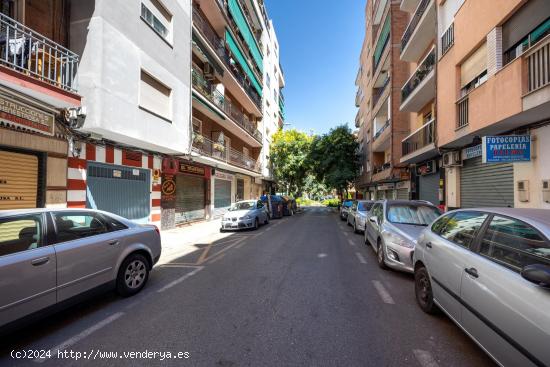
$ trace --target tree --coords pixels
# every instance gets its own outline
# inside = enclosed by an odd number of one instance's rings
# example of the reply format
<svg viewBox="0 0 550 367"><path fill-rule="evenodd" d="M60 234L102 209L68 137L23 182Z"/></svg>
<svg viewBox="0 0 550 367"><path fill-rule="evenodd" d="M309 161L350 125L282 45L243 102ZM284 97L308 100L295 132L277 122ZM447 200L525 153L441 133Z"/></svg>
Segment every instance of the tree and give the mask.
<svg viewBox="0 0 550 367"><path fill-rule="evenodd" d="M328 187L340 191L338 192L347 191L348 187L354 182L359 173L359 168L360 164L357 152L358 144L355 137L347 125L342 125L331 129L329 133L319 137L315 137L311 145L310 153L307 161L317 179L322 182Z"/></svg>
<svg viewBox="0 0 550 367"><path fill-rule="evenodd" d="M270 148L270 160L272 164L274 177L281 186L283 186L286 192L297 197L303 191L305 180L308 170L307 161L312 140L312 137L305 133L292 128L291 130L280 130L273 135L273 139Z"/></svg>

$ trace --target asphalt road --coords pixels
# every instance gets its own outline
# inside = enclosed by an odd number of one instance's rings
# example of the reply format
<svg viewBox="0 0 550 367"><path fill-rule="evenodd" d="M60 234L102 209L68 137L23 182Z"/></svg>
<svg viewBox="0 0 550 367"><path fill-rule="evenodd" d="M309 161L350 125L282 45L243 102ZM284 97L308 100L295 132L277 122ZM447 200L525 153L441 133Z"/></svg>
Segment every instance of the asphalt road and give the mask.
<svg viewBox="0 0 550 367"><path fill-rule="evenodd" d="M256 232L237 233L212 244L206 238L200 250L154 269L147 287L137 296L125 299L109 293L50 317L5 338L0 345L0 366L22 365L67 366L134 366L138 365L223 366L493 366L491 360L456 326L444 316L430 316L423 313L415 303L412 275L378 269L373 251L363 244L363 238L340 221L336 213L327 208L306 208L303 213L271 222ZM45 351L31 359L15 359L9 356L13 352ZM164 359L168 352L180 358ZM140 352L132 357L128 352Z"/></svg>

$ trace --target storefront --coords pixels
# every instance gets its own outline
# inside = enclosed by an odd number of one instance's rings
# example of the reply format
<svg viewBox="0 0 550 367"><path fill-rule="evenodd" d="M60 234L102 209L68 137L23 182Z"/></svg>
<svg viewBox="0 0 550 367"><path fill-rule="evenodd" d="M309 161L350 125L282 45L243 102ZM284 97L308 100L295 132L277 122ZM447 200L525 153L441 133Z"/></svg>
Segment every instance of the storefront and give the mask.
<svg viewBox="0 0 550 367"><path fill-rule="evenodd" d="M235 180L235 175L216 169L213 178L213 191L214 217L218 217L223 215L229 208L234 200L232 200L233 196L233 183Z"/></svg>
<svg viewBox="0 0 550 367"><path fill-rule="evenodd" d="M435 205L439 205L440 200L439 197L440 176L436 160L431 160L418 165L416 166L416 175L417 179L416 183L417 187L417 198L420 200L425 200L430 202Z"/></svg>
<svg viewBox="0 0 550 367"><path fill-rule="evenodd" d="M0 210L11 209L19 209L43 207L66 206L67 200L67 142L56 130L55 115L57 111L44 106L34 105L15 95L0 90Z"/></svg>
<svg viewBox="0 0 550 367"><path fill-rule="evenodd" d="M176 196L175 201L175 224L177 225L188 222L200 220L204 220L206 216L207 185L208 181L207 168L186 163L179 161L179 172L175 177Z"/></svg>
<svg viewBox="0 0 550 367"><path fill-rule="evenodd" d="M396 198L399 200L409 200L410 198L410 181L402 181L396 183Z"/></svg>

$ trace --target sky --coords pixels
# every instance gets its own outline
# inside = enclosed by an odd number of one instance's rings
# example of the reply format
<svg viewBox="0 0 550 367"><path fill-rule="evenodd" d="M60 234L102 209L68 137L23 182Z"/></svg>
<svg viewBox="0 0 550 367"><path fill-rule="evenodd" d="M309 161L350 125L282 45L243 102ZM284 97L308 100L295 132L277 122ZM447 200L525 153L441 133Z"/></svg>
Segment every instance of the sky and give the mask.
<svg viewBox="0 0 550 367"><path fill-rule="evenodd" d="M327 133L332 127L346 123L353 129L357 110L355 103L356 88L355 81L359 64L359 57L364 35L364 11L367 0L265 0L268 14L273 21L280 47L280 60L285 76L286 86L283 91L285 102L286 122L292 124L286 128L295 128L307 132L311 130L317 134Z"/></svg>

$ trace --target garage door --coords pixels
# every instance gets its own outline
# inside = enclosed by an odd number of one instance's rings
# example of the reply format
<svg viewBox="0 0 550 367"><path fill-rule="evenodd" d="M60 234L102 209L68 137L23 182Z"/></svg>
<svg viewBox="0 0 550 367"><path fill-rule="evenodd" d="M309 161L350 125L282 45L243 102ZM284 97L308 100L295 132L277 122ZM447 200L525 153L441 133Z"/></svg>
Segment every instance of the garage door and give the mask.
<svg viewBox="0 0 550 367"><path fill-rule="evenodd" d="M87 187L86 202L87 208L98 209L113 213L140 223L145 223L149 221L151 203L150 198L151 179L149 170L122 166L88 162L87 175Z"/></svg>
<svg viewBox="0 0 550 367"><path fill-rule="evenodd" d="M219 179L215 179L214 201L215 215L216 216L222 215L231 205L231 181Z"/></svg>
<svg viewBox="0 0 550 367"><path fill-rule="evenodd" d="M38 176L38 157L34 155L4 151L0 151L0 210L11 209L17 209L36 208L37 204Z"/></svg>
<svg viewBox="0 0 550 367"><path fill-rule="evenodd" d="M481 157L465 160L461 172L461 208L484 207L514 207L513 164L483 164Z"/></svg>
<svg viewBox="0 0 550 367"><path fill-rule="evenodd" d="M431 175L419 176L419 199L428 201L435 205L439 205L439 184L440 174L429 174Z"/></svg>
<svg viewBox="0 0 550 367"><path fill-rule="evenodd" d="M186 222L203 219L205 218L205 181L203 177L180 175L176 175L176 199L175 218L176 224L180 224Z"/></svg>

